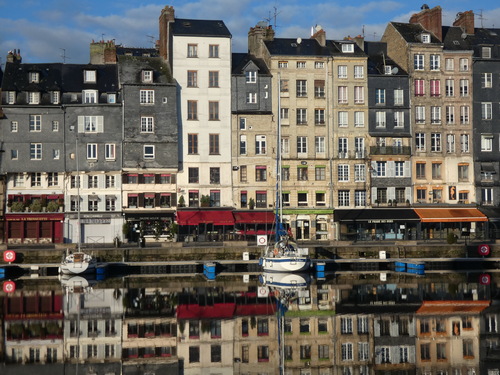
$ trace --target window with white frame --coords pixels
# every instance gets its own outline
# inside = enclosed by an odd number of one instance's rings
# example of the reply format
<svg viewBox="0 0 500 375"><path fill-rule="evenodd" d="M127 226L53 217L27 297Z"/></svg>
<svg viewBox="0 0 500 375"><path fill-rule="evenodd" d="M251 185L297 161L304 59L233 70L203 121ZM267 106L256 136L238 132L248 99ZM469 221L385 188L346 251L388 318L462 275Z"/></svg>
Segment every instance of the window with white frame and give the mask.
<svg viewBox="0 0 500 375"><path fill-rule="evenodd" d="M88 178L88 187L89 189L93 189L98 188L99 176L97 175L89 175Z"/></svg>
<svg viewBox="0 0 500 375"><path fill-rule="evenodd" d="M96 81L96 71L94 70L84 70L84 82L87 83L95 83Z"/></svg>
<svg viewBox="0 0 500 375"><path fill-rule="evenodd" d="M459 63L459 70L463 72L464 71L468 71L469 69L469 60L466 58L460 58Z"/></svg>
<svg viewBox="0 0 500 375"><path fill-rule="evenodd" d="M257 93L255 93L249 92L248 94L247 92L246 103L249 104L256 104L257 102Z"/></svg>
<svg viewBox="0 0 500 375"><path fill-rule="evenodd" d="M29 83L39 83L39 72L29 72L28 75L28 79Z"/></svg>
<svg viewBox="0 0 500 375"><path fill-rule="evenodd" d="M449 124L454 124L455 122L455 107L453 106L446 106L446 123Z"/></svg>
<svg viewBox="0 0 500 375"><path fill-rule="evenodd" d="M338 68L338 78L344 79L342 78L347 78L347 66L345 65L339 65Z"/></svg>
<svg viewBox="0 0 500 375"><path fill-rule="evenodd" d="M364 78L364 66L360 65L355 65L354 68L354 78L356 79L360 79Z"/></svg>
<svg viewBox="0 0 500 375"><path fill-rule="evenodd" d="M339 86L338 89L338 103L341 104L347 104L348 102L348 87L346 86Z"/></svg>
<svg viewBox="0 0 500 375"><path fill-rule="evenodd" d="M359 207L360 206L366 206L366 191L364 190L355 190L355 206Z"/></svg>
<svg viewBox="0 0 500 375"><path fill-rule="evenodd" d="M307 125L307 109L305 108L297 108L296 111L296 121L297 125Z"/></svg>
<svg viewBox="0 0 500 375"><path fill-rule="evenodd" d="M492 73L482 73L481 76L481 87L484 88L492 88Z"/></svg>
<svg viewBox="0 0 500 375"><path fill-rule="evenodd" d="M246 79L246 83L256 83L257 81L257 71L246 71L245 74Z"/></svg>
<svg viewBox="0 0 500 375"><path fill-rule="evenodd" d="M431 152L441 152L442 148L441 141L441 133L431 133Z"/></svg>
<svg viewBox="0 0 500 375"><path fill-rule="evenodd" d="M394 92L394 105L403 105L404 103L404 91L401 89L395 89Z"/></svg>
<svg viewBox="0 0 500 375"><path fill-rule="evenodd" d="M97 90L83 90L83 99L84 103L90 104L99 102L98 101L97 98L98 94Z"/></svg>
<svg viewBox="0 0 500 375"><path fill-rule="evenodd" d="M154 117L150 116L142 116L141 119L141 132L144 133L153 133L154 131Z"/></svg>
<svg viewBox="0 0 500 375"><path fill-rule="evenodd" d="M448 97L453 97L454 95L454 80L452 79L446 79L445 82L445 95Z"/></svg>
<svg viewBox="0 0 500 375"><path fill-rule="evenodd" d="M219 45L215 44L210 44L209 47L209 58L218 58L219 56Z"/></svg>
<svg viewBox="0 0 500 375"><path fill-rule="evenodd" d="M33 187L40 187L41 185L41 178L42 174L39 172L35 172L30 174L30 186Z"/></svg>
<svg viewBox="0 0 500 375"><path fill-rule="evenodd" d="M151 70L143 70L142 73L142 82L145 83L152 83L153 81L153 71Z"/></svg>
<svg viewBox="0 0 500 375"><path fill-rule="evenodd" d="M198 45L196 44L188 44L187 47L187 57L190 58L194 58L198 57L197 50L198 52Z"/></svg>
<svg viewBox="0 0 500 375"><path fill-rule="evenodd" d="M440 69L440 55L435 54L431 54L430 57L430 69L435 71Z"/></svg>
<svg viewBox="0 0 500 375"><path fill-rule="evenodd" d="M377 161L376 164L376 176L379 177L386 177L387 175L387 162L385 161Z"/></svg>
<svg viewBox="0 0 500 375"><path fill-rule="evenodd" d="M47 178L48 186L50 187L57 186L59 185L58 172L48 172L47 174Z"/></svg>
<svg viewBox="0 0 500 375"><path fill-rule="evenodd" d="M7 104L15 104L16 96L16 92L14 91L8 91L7 94Z"/></svg>
<svg viewBox="0 0 500 375"><path fill-rule="evenodd" d="M354 142L355 158L357 159L362 158L364 157L365 145L365 139L362 137L356 137L354 138Z"/></svg>
<svg viewBox="0 0 500 375"><path fill-rule="evenodd" d="M18 132L19 127L18 125L18 121L11 121L11 132Z"/></svg>
<svg viewBox="0 0 500 375"><path fill-rule="evenodd" d="M351 343L342 343L341 346L341 360L344 361L352 361L353 359L353 344Z"/></svg>
<svg viewBox="0 0 500 375"><path fill-rule="evenodd" d="M425 123L425 106L416 106L415 109L416 113L415 114L415 119L416 123L421 124Z"/></svg>
<svg viewBox="0 0 500 375"><path fill-rule="evenodd" d="M422 54L415 54L414 57L414 69L417 70L423 70L424 68L424 55Z"/></svg>
<svg viewBox="0 0 500 375"><path fill-rule="evenodd" d="M350 191L348 190L339 190L338 193L338 206L341 207L348 207L350 204Z"/></svg>
<svg viewBox="0 0 500 375"><path fill-rule="evenodd" d="M52 122L52 131L55 132L59 131L59 122L60 121L54 120Z"/></svg>
<svg viewBox="0 0 500 375"><path fill-rule="evenodd" d="M431 106L431 124L441 124L441 107L439 106Z"/></svg>
<svg viewBox="0 0 500 375"><path fill-rule="evenodd" d="M342 43L342 52L345 53L353 53L354 51L354 44L352 43Z"/></svg>
<svg viewBox="0 0 500 375"><path fill-rule="evenodd" d="M307 81L305 80L296 80L296 96L299 97L307 97Z"/></svg>
<svg viewBox="0 0 500 375"><path fill-rule="evenodd" d="M415 135L415 139L416 151L424 152L426 149L426 140L425 133L416 133Z"/></svg>
<svg viewBox="0 0 500 375"><path fill-rule="evenodd" d="M153 145L144 145L143 148L143 158L147 160L150 160L155 158L155 146Z"/></svg>
<svg viewBox="0 0 500 375"><path fill-rule="evenodd" d="M306 62L304 61L297 61L296 66L297 69L305 69L306 67Z"/></svg>
<svg viewBox="0 0 500 375"><path fill-rule="evenodd" d="M240 146L239 151L240 155L246 155L247 153L247 136L245 135L240 135Z"/></svg>
<svg viewBox="0 0 500 375"><path fill-rule="evenodd" d="M32 132L40 132L42 123L41 115L30 115L29 118L29 131Z"/></svg>
<svg viewBox="0 0 500 375"><path fill-rule="evenodd" d="M325 109L315 109L315 125L325 125Z"/></svg>
<svg viewBox="0 0 500 375"><path fill-rule="evenodd" d="M404 127L404 112L402 111L395 111L394 114L394 126L398 128Z"/></svg>
<svg viewBox="0 0 500 375"><path fill-rule="evenodd" d="M348 112L346 111L339 111L338 114L338 126L341 127L347 127L348 125Z"/></svg>
<svg viewBox="0 0 500 375"><path fill-rule="evenodd" d="M266 136L264 135L256 135L255 140L255 154L258 155L265 155L267 151L266 150Z"/></svg>
<svg viewBox="0 0 500 375"><path fill-rule="evenodd" d="M460 135L461 151L463 153L469 153L469 135L467 134L462 134Z"/></svg>
<svg viewBox="0 0 500 375"><path fill-rule="evenodd" d="M154 104L154 90L140 90L140 104Z"/></svg>
<svg viewBox="0 0 500 375"><path fill-rule="evenodd" d="M99 201L98 197L93 196L89 196L88 201L88 211L98 211L98 205ZM89 357L98 355L97 354L97 346L95 346L95 355L91 355L89 352L88 355Z"/></svg>
<svg viewBox="0 0 500 375"><path fill-rule="evenodd" d="M105 210L108 211L115 211L116 207L116 197L114 196L106 196L105 201Z"/></svg>
<svg viewBox="0 0 500 375"><path fill-rule="evenodd" d="M50 94L50 99L52 104L59 104L60 98L60 92L58 91L51 91Z"/></svg>
<svg viewBox="0 0 500 375"><path fill-rule="evenodd" d="M283 106L280 110L280 118L283 120L288 120L289 118L289 108L283 108Z"/></svg>
<svg viewBox="0 0 500 375"><path fill-rule="evenodd" d="M42 158L42 143L31 143L30 146L30 159L33 160L41 160Z"/></svg>
<svg viewBox="0 0 500 375"><path fill-rule="evenodd" d="M385 89L377 88L375 91L375 104L385 104L386 102L386 91Z"/></svg>
<svg viewBox="0 0 500 375"><path fill-rule="evenodd" d="M40 102L40 92L28 92L28 104L39 104Z"/></svg>
<svg viewBox="0 0 500 375"><path fill-rule="evenodd" d="M461 106L460 109L460 124L469 124L469 106Z"/></svg>
<svg viewBox="0 0 500 375"><path fill-rule="evenodd" d="M484 120L491 120L492 118L492 103L490 102L482 102L481 105L481 119Z"/></svg>
<svg viewBox="0 0 500 375"><path fill-rule="evenodd" d="M430 34L428 33L422 33L420 36L421 42L424 43L430 43L431 39Z"/></svg>
<svg viewBox="0 0 500 375"><path fill-rule="evenodd" d="M324 62L320 61L316 61L314 65L315 69L323 69L325 65Z"/></svg>
<svg viewBox="0 0 500 375"><path fill-rule="evenodd" d="M278 68L284 69L288 68L288 61L279 61L278 64Z"/></svg>
<svg viewBox="0 0 500 375"><path fill-rule="evenodd" d="M493 135L483 135L485 134L481 135L481 151L484 152L491 152L493 148L492 146L493 142Z"/></svg>
<svg viewBox="0 0 500 375"><path fill-rule="evenodd" d="M53 149L52 151L53 159L55 160L59 160L60 158L60 150L58 149Z"/></svg>
<svg viewBox="0 0 500 375"><path fill-rule="evenodd" d="M355 104L363 104L364 102L364 87L362 86L355 86L354 89L354 100Z"/></svg>
<svg viewBox="0 0 500 375"><path fill-rule="evenodd" d="M359 342L358 345L358 360L361 361L367 361L369 358L369 343L367 342Z"/></svg>
<svg viewBox="0 0 500 375"><path fill-rule="evenodd" d="M454 59L452 58L446 58L445 61L445 70L448 71L454 71Z"/></svg>
<svg viewBox="0 0 500 375"><path fill-rule="evenodd" d="M108 93L107 96L107 102L111 104L117 103L116 102L116 94L114 93Z"/></svg>
<svg viewBox="0 0 500 375"><path fill-rule="evenodd" d="M315 98L325 98L325 80L315 80L314 83L314 92Z"/></svg>
<svg viewBox="0 0 500 375"><path fill-rule="evenodd" d="M96 160L97 158L97 153L98 145L94 143L89 143L91 144L87 144L87 159Z"/></svg>
<svg viewBox="0 0 500 375"><path fill-rule="evenodd" d="M347 158L348 156L348 138L343 137L339 137L341 138L338 138L338 146L339 158Z"/></svg>
<svg viewBox="0 0 500 375"><path fill-rule="evenodd" d="M103 123L103 116L78 116L78 133L102 133L104 124Z"/></svg>
<svg viewBox="0 0 500 375"><path fill-rule="evenodd" d="M307 154L307 137L305 136L298 136L297 139L297 153L302 154Z"/></svg>
<svg viewBox="0 0 500 375"><path fill-rule="evenodd" d="M460 96L465 97L467 97L469 94L469 80L467 79L461 79L460 82Z"/></svg>
<svg viewBox="0 0 500 375"><path fill-rule="evenodd" d="M115 160L116 158L116 144L112 143L109 143L105 144L105 159L108 160Z"/></svg>
<svg viewBox="0 0 500 375"><path fill-rule="evenodd" d="M326 146L325 137L323 136L316 136L315 139L315 152L318 153L324 153L326 150Z"/></svg>
<svg viewBox="0 0 500 375"><path fill-rule="evenodd" d="M354 114L354 126L357 127L364 127L364 112L360 111L355 111Z"/></svg>
<svg viewBox="0 0 500 375"><path fill-rule="evenodd" d="M415 96L424 96L425 94L425 80L421 79L415 79L414 84L414 92Z"/></svg>
<svg viewBox="0 0 500 375"><path fill-rule="evenodd" d="M286 137L282 137L281 140L281 152L286 155L290 153L290 145L289 138Z"/></svg>
<svg viewBox="0 0 500 375"><path fill-rule="evenodd" d="M453 134L447 134L446 137L446 152L449 153L454 153L456 149L455 140L455 135Z"/></svg>
<svg viewBox="0 0 500 375"><path fill-rule="evenodd" d="M105 187L108 188L114 188L116 185L116 180L114 175L106 175L105 180Z"/></svg>
<svg viewBox="0 0 500 375"><path fill-rule="evenodd" d="M341 182L348 182L349 180L349 165L347 164L339 164L337 168L338 172L338 181Z"/></svg>
<svg viewBox="0 0 500 375"><path fill-rule="evenodd" d="M377 127L381 128L386 127L386 112L382 111L378 111L375 113L376 121L376 127Z"/></svg>
<svg viewBox="0 0 500 375"><path fill-rule="evenodd" d="M357 182L365 182L366 180L366 166L363 164L355 164L354 169L354 181Z"/></svg>
<svg viewBox="0 0 500 375"><path fill-rule="evenodd" d="M430 95L433 97L437 97L441 95L440 88L440 80L432 79L430 81Z"/></svg>

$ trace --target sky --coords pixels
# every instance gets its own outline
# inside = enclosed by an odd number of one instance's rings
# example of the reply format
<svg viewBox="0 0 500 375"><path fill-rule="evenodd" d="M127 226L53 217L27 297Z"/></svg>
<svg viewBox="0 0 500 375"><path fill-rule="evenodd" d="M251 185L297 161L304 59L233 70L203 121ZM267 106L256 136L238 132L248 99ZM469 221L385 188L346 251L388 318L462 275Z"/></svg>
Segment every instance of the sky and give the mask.
<svg viewBox="0 0 500 375"><path fill-rule="evenodd" d="M79 1L69 0L0 0L0 65L3 69L7 54L10 50L19 49L24 63L52 63L61 62L83 64L89 63L89 44L93 41L110 40L127 47L153 47L158 37L158 19L163 6L170 5L174 7L176 18L223 20L231 33L233 52L247 52L247 31L261 21L268 21L275 29L277 38L310 38L312 26L322 25L328 39L342 39L347 36L364 35L367 41L380 40L388 21L407 22L412 14L419 12L424 2L383 0L378 1L366 0L335 1L322 0L173 0L166 2L154 0L144 1L138 0L102 1L92 0ZM443 0L438 3L427 3L430 8L440 5L443 11L443 25L451 25L458 12L474 10L476 27L500 27L500 2L496 0Z"/></svg>

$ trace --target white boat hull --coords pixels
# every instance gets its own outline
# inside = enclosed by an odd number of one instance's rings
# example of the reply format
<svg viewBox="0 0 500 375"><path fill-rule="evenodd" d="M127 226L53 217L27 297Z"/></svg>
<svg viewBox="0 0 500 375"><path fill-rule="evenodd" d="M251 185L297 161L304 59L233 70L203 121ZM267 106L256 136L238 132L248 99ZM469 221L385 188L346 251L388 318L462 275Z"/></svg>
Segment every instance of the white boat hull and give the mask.
<svg viewBox="0 0 500 375"><path fill-rule="evenodd" d="M299 288L304 288L308 286L309 282L309 278L308 274L292 273L288 273L264 272L262 275L262 283L267 286L278 288L290 288L294 289Z"/></svg>
<svg viewBox="0 0 500 375"><path fill-rule="evenodd" d="M71 253L66 256L61 263L59 270L61 274L70 275L87 274L95 271L97 263L95 258L88 254L81 252L76 253L72 254Z"/></svg>
<svg viewBox="0 0 500 375"><path fill-rule="evenodd" d="M288 256L276 257L265 257L260 258L260 263L262 267L264 272L297 272L306 271L310 269L311 263L309 256L294 256L286 257Z"/></svg>

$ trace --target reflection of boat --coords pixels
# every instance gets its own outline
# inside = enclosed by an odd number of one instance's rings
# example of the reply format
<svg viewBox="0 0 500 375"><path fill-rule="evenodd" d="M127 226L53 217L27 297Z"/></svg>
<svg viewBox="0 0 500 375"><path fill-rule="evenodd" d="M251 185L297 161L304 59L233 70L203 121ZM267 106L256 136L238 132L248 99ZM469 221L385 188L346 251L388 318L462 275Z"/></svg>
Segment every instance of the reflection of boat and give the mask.
<svg viewBox="0 0 500 375"><path fill-rule="evenodd" d="M95 279L82 276L73 276L68 274L64 274L59 276L60 281L63 288L67 293L71 293L78 294L86 293L92 289L93 285L97 283Z"/></svg>
<svg viewBox="0 0 500 375"><path fill-rule="evenodd" d="M275 232L275 240L274 244L266 246L264 253L260 259L259 262L265 272L298 272L307 270L311 264L307 249L300 249L293 240L290 232L285 229L282 219L282 185L281 172L282 168L281 163L281 123L278 115L278 124L276 154L276 193L275 222L274 226ZM278 95L278 107L280 107L280 100Z"/></svg>
<svg viewBox="0 0 500 375"><path fill-rule="evenodd" d="M74 253L69 253L65 255L61 263L60 268L61 273L66 274L82 274L87 273L94 272L97 264L97 261L95 257L82 251L78 251Z"/></svg>
<svg viewBox="0 0 500 375"><path fill-rule="evenodd" d="M288 310L292 302L299 297L299 293L306 290L309 286L311 279L310 275L306 273L270 273L264 272L260 277L261 283L269 289L269 290L276 299L277 307L277 317L279 362L279 374L284 375L285 371L285 342L284 344L285 336L285 314Z"/></svg>

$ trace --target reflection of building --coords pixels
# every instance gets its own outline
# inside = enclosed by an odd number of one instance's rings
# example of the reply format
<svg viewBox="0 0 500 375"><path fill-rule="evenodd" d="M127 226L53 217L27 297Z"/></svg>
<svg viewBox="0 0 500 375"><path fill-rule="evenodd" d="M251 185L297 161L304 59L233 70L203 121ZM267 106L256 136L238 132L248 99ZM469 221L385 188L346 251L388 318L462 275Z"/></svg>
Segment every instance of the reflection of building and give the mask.
<svg viewBox="0 0 500 375"><path fill-rule="evenodd" d="M425 371L461 371L464 375L473 373L480 374L479 367L481 354L480 349L480 342L481 312L489 306L490 301L425 301L416 313L417 331L417 367Z"/></svg>

